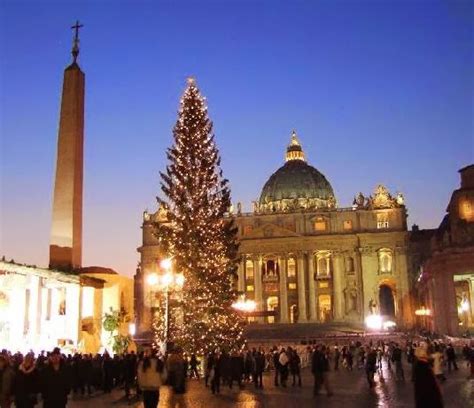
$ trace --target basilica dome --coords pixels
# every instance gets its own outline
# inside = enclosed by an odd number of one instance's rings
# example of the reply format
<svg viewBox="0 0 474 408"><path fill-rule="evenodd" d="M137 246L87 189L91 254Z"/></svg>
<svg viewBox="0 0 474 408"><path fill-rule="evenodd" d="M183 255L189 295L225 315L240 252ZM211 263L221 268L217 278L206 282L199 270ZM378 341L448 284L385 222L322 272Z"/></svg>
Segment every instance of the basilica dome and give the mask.
<svg viewBox="0 0 474 408"><path fill-rule="evenodd" d="M315 168L307 163L300 143L295 132L293 132L289 146L287 148L286 159L286 163L275 172L270 177L263 187L258 204L260 212L287 211L294 209L329 208L335 207L336 203L332 187L324 175Z"/></svg>

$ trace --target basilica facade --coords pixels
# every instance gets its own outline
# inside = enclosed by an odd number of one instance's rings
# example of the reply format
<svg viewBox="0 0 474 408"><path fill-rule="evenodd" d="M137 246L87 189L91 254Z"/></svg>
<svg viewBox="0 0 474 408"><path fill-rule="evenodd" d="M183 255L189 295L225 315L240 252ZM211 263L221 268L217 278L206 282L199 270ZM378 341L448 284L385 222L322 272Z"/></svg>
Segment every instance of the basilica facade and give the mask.
<svg viewBox="0 0 474 408"><path fill-rule="evenodd" d="M229 211L229 217L233 217L238 228L240 258L236 286L241 295L256 302L256 311L250 320L261 324L284 323L319 323L342 322L360 324L370 314L380 315L402 327L411 327L413 313L410 297L407 254L408 237L407 214L402 194L392 196L384 186L378 185L372 195L357 194L351 206L344 208L339 207L332 186L323 174L308 163L297 135L294 131L286 151L285 163L265 183L258 201L253 202L253 212L244 213L240 203ZM146 289L146 275L158 271L157 266L162 254L157 240L153 233L153 222L166 222L166 214L162 209L154 213L145 212L143 220L143 242L138 250L141 255L140 267L135 278L135 297L139 332L145 333L150 330L153 297Z"/></svg>

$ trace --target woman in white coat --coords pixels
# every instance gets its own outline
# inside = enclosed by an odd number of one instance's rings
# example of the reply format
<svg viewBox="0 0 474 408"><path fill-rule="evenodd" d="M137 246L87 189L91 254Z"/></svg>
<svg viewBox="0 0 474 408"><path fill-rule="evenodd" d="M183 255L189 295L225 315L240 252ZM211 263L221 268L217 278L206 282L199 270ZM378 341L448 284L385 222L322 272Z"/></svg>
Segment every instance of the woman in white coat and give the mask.
<svg viewBox="0 0 474 408"><path fill-rule="evenodd" d="M433 360L433 372L438 381L444 382L446 379L443 372L443 365L444 359L443 354L440 349L439 345L435 345L435 350L431 357Z"/></svg>
<svg viewBox="0 0 474 408"><path fill-rule="evenodd" d="M160 386L165 382L165 370L163 361L158 358L156 351L152 350L150 353L146 353L143 359L141 359L138 365L137 375L139 386L143 393L144 408L157 408L159 401L159 392Z"/></svg>

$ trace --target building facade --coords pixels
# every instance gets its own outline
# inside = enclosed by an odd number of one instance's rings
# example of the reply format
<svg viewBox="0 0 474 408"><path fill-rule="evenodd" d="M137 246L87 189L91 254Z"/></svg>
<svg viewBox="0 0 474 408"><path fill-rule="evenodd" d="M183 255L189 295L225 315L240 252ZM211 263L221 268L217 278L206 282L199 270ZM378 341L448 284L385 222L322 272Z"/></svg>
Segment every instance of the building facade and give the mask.
<svg viewBox="0 0 474 408"><path fill-rule="evenodd" d="M371 196L357 195L349 208L338 207L332 186L323 174L308 164L297 135L293 132L286 154L286 162L269 179L264 186L258 201L253 202L253 212L242 213L241 203L229 211L229 217L233 217L238 228L240 259L238 271L237 290L247 298L255 300L257 312L253 320L257 323L318 323L341 322L360 324L369 314L379 314L401 326L411 326L413 319L409 285L407 252L408 236L406 221L407 214L402 195L392 196L384 186L379 185ZM166 214L163 208L152 214L145 212L142 225L143 241L139 251L141 256L140 267L135 278L135 293L139 332L145 333L151 329L150 319L154 298L147 288L146 278L149 273L159 272L157 267L159 259L165 255L160 252L159 242L153 233L153 222L166 222Z"/></svg>
<svg viewBox="0 0 474 408"><path fill-rule="evenodd" d="M424 312L418 317L418 324L433 332L452 335L458 335L474 329L474 183L474 165L469 165L459 171L461 176L461 185L459 189L454 190L447 208L447 213L438 228L430 238L430 256L422 262L419 268L418 285L418 308Z"/></svg>

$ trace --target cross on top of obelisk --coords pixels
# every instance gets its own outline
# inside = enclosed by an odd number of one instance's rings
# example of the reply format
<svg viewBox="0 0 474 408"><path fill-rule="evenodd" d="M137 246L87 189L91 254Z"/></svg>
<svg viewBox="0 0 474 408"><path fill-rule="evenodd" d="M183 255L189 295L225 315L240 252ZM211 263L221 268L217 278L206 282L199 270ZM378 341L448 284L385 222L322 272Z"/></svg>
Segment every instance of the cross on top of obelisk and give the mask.
<svg viewBox="0 0 474 408"><path fill-rule="evenodd" d="M73 58L73 62L75 63L77 59L79 52L79 29L83 27L83 25L79 23L78 19L75 24L70 28L75 30L75 34L74 35L72 52Z"/></svg>

